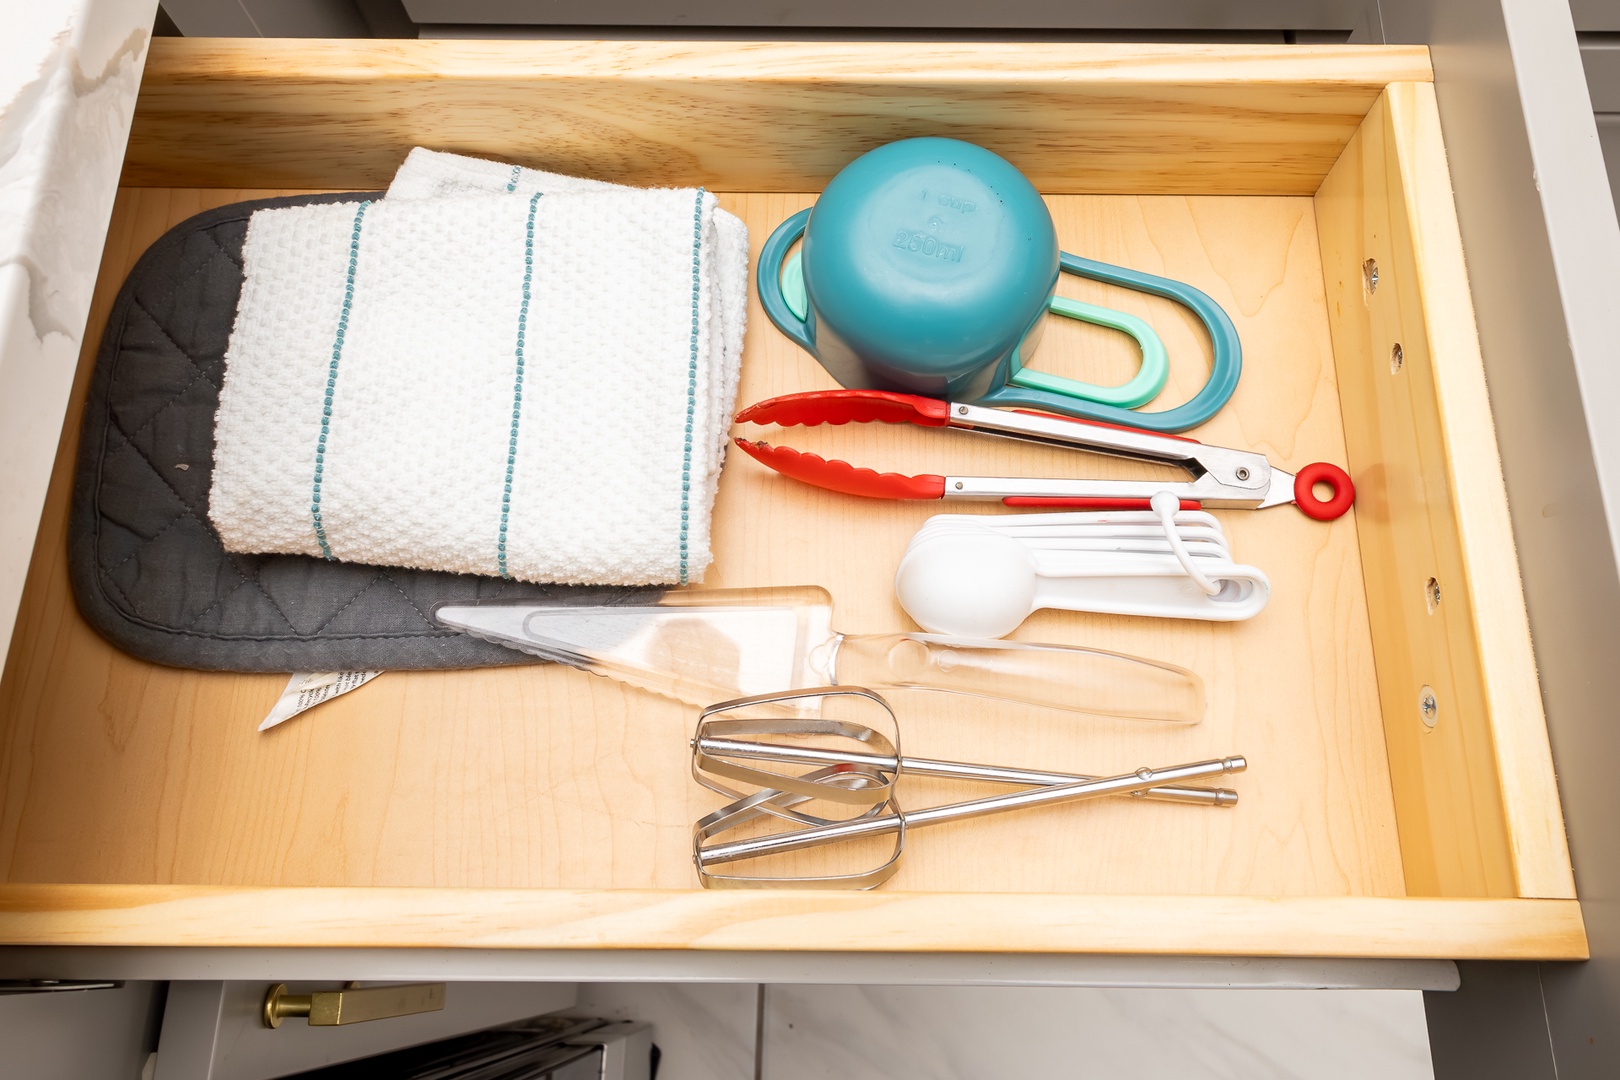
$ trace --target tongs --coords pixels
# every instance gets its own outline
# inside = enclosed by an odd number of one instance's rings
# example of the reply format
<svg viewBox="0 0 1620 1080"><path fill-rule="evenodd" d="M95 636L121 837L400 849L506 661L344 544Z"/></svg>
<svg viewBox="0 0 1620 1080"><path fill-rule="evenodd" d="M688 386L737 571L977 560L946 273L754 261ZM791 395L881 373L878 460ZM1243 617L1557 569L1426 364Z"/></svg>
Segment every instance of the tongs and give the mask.
<svg viewBox="0 0 1620 1080"><path fill-rule="evenodd" d="M1187 481L884 474L761 441L736 438L735 443L752 457L779 473L812 485L852 495L890 499L995 499L1010 507L1147 509L1156 493L1169 492L1180 501L1180 509L1217 508L1260 509L1293 501L1308 516L1325 522L1342 516L1354 501L1354 485L1343 469L1323 461L1306 465L1295 475L1273 466L1263 454L1205 444L1184 437L1033 412L1006 410L876 390L843 390L793 394L761 401L736 414L736 422L787 426L879 422L951 428L1180 466L1194 475ZM1329 500L1318 499L1313 489L1321 482L1334 492Z"/></svg>
<svg viewBox="0 0 1620 1080"><path fill-rule="evenodd" d="M892 738L865 724L824 716L804 717L805 700L853 702L894 725L893 711L883 697L863 688L826 688L756 696L715 704L702 713L693 742L693 775L701 784L734 800L694 825L694 864L704 887L778 887L870 889L882 884L897 871L908 829L1032 806L1116 795L1217 807L1234 806L1238 795L1227 789L1186 786L1181 783L1245 770L1246 760L1233 757L1102 777L901 756L896 725ZM810 875L721 874L713 866L894 834L894 847L875 865L857 872ZM1017 792L903 812L895 795L896 782L905 773L1030 786ZM712 839L768 817L788 822L789 829L761 836L716 843ZM856 808L855 816L829 817L799 809L815 801ZM754 735L787 739L830 738L859 748L755 740ZM725 716L763 705L781 713L767 717ZM751 795L734 789L719 778L759 786ZM800 773L762 767L766 763L810 768Z"/></svg>

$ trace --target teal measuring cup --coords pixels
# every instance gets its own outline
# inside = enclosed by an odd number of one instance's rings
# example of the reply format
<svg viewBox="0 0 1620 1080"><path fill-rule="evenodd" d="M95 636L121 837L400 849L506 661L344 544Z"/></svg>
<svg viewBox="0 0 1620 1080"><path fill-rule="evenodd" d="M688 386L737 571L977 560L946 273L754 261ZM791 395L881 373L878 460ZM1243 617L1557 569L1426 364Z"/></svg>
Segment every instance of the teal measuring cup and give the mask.
<svg viewBox="0 0 1620 1080"><path fill-rule="evenodd" d="M1133 410L1152 400L1164 389L1169 373L1167 350L1159 336L1146 321L1128 313L1054 295L1047 302L1048 312L1127 333L1136 341L1141 353L1141 362L1136 375L1118 386L1104 386L1042 372L1023 365L1023 354L1034 345L1027 339L1011 354L1008 381L1017 386ZM808 316L808 302L803 283L802 266L799 253L794 251L783 265L780 277L782 296L793 315L802 323Z"/></svg>
<svg viewBox="0 0 1620 1080"><path fill-rule="evenodd" d="M1185 283L1059 252L1051 216L1033 186L1008 162L982 147L954 139L920 138L887 144L856 159L834 178L812 208L787 218L768 238L757 265L757 287L766 314L781 331L810 353L845 387L891 389L971 403L1025 407L1159 431L1180 431L1201 424L1222 407L1236 387L1241 367L1241 347L1230 318L1208 295ZM1148 354L1159 341L1149 325L1133 317L1054 296L1060 271L1174 299L1195 312L1210 334L1214 357L1210 378L1196 396L1178 407L1158 412L1132 411L1158 393ZM1143 344L1145 370L1122 388L1099 387L1036 371L1028 366L1050 311L1121 328ZM784 274L792 247L803 237L797 265Z"/></svg>

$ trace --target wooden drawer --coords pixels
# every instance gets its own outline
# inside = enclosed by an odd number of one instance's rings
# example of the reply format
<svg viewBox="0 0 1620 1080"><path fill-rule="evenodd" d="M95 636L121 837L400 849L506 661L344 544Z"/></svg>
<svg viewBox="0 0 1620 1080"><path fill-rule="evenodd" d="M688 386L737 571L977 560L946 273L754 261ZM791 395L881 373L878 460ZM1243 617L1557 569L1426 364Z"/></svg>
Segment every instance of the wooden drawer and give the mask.
<svg viewBox="0 0 1620 1080"><path fill-rule="evenodd" d="M1287 509L1223 515L1236 553L1272 576L1272 605L1249 624L1215 625L1041 613L1017 636L1102 646L1190 666L1209 684L1209 716L1191 729L1075 718L922 695L897 698L909 750L934 756L1069 765L1097 773L1240 752L1252 761L1230 813L1117 800L945 826L916 841L898 877L878 893L702 892L690 867L690 822L715 804L686 774L692 710L567 669L392 674L265 735L253 731L284 679L161 669L115 652L78 618L62 563L76 419L68 424L0 694L0 941L19 944L324 945L1060 952L1402 957L1582 958L1585 954L1426 51L1407 47L248 41L157 40L149 59L89 330L85 372L116 287L141 251L167 228L204 207L283 191L381 188L413 144L635 183L706 184L749 224L754 248L857 153L895 137L946 133L1004 153L1047 194L1065 249L1194 282L1228 309L1246 346L1243 384L1201 438L1263 450L1286 469L1314 460L1347 461L1360 495L1352 515L1324 526ZM721 482L711 586L823 583L835 594L839 629L888 632L907 625L890 592L893 563L931 506L872 503L810 490L735 460ZM1076 464L1042 453L886 429L799 432L794 444L885 468L972 471ZM1170 303L1065 279L1062 290L1153 318L1175 359L1167 404L1190 397L1206 372L1207 342ZM771 328L755 303L750 312L741 400L832 385L824 371ZM1066 374L1118 382L1130 363L1118 341L1066 324L1049 331L1039 363ZM1086 459L1080 467L1123 475L1134 466ZM1425 686L1439 703L1432 728L1418 705Z"/></svg>

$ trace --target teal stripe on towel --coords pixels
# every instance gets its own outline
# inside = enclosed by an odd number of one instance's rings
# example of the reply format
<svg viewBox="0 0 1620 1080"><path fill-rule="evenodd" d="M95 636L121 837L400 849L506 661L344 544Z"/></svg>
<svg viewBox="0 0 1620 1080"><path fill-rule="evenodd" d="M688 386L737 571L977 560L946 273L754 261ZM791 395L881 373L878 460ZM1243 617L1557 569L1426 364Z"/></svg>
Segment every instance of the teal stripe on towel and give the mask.
<svg viewBox="0 0 1620 1080"><path fill-rule="evenodd" d="M499 576L509 578L506 547L513 478L515 469L522 401L526 324L531 299L536 211L542 193L537 192L531 197L527 217L525 255L521 302L515 348L515 370L509 442L500 518L497 561Z"/></svg>
<svg viewBox="0 0 1620 1080"><path fill-rule="evenodd" d="M353 223L343 302L330 360L313 477L311 510L314 530L322 556L329 561L334 560L325 531L321 508L321 496L325 454L329 436L335 389L343 347L352 307L363 218L372 201L366 200L359 203Z"/></svg>
<svg viewBox="0 0 1620 1080"><path fill-rule="evenodd" d="M689 531L690 513L690 484L699 336L701 214L705 193L704 189L698 188L694 202L691 277L691 322L682 480L679 550L680 559L679 584L688 584Z"/></svg>

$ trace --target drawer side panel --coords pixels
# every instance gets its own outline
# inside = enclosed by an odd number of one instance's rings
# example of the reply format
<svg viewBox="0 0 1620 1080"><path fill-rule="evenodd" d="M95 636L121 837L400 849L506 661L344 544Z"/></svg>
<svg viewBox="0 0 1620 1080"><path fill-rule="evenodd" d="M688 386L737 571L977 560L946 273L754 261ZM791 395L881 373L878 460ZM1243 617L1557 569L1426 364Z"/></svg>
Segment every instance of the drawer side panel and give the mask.
<svg viewBox="0 0 1620 1080"><path fill-rule="evenodd" d="M1358 486L1358 525L1407 886L1413 895L1570 897L1573 888L1474 321L1431 86L1393 84L1317 194L1317 211L1352 473Z"/></svg>

